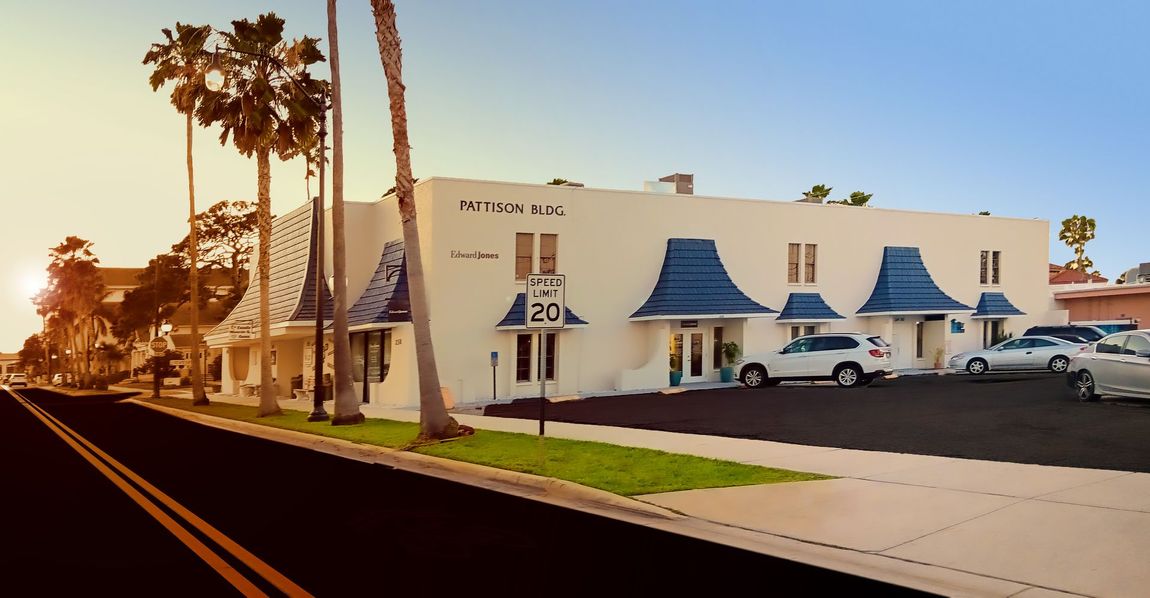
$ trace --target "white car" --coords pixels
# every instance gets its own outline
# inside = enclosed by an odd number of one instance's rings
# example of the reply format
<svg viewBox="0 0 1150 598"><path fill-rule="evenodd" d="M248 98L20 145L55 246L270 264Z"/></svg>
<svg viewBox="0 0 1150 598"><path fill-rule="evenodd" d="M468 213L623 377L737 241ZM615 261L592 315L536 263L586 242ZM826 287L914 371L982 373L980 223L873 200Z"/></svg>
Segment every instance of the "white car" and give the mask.
<svg viewBox="0 0 1150 598"><path fill-rule="evenodd" d="M951 369L965 370L971 374L980 374L996 370L1047 369L1060 373L1066 371L1071 359L1086 349L1089 345L1048 336L1025 336L1007 340L983 350L964 352L951 357L948 364Z"/></svg>
<svg viewBox="0 0 1150 598"><path fill-rule="evenodd" d="M751 388L775 385L784 380L834 380L840 387L851 387L868 384L876 378L891 373L891 352L888 345L880 336L860 333L825 333L798 337L779 351L747 355L736 363L739 367L739 380Z"/></svg>
<svg viewBox="0 0 1150 598"><path fill-rule="evenodd" d="M1077 355L1071 360L1067 373L1067 382L1074 390L1080 401L1094 401L1101 395L1112 395L1125 397L1150 398L1150 330L1136 330L1112 334L1101 339L1087 350Z"/></svg>
<svg viewBox="0 0 1150 598"><path fill-rule="evenodd" d="M28 387L28 381L25 373L14 373L10 375L7 381L7 385L13 387L19 386L22 387Z"/></svg>

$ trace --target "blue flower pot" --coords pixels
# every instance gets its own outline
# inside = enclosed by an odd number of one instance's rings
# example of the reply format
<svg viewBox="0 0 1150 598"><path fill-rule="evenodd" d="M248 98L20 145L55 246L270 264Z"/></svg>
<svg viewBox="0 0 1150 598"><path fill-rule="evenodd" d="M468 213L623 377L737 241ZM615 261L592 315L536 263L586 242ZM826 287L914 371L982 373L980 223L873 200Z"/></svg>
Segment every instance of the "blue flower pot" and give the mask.
<svg viewBox="0 0 1150 598"><path fill-rule="evenodd" d="M720 368L720 378L721 382L725 383L734 382L734 372L733 367L728 366Z"/></svg>
<svg viewBox="0 0 1150 598"><path fill-rule="evenodd" d="M679 386L683 375L683 371L671 371L670 374L670 387Z"/></svg>

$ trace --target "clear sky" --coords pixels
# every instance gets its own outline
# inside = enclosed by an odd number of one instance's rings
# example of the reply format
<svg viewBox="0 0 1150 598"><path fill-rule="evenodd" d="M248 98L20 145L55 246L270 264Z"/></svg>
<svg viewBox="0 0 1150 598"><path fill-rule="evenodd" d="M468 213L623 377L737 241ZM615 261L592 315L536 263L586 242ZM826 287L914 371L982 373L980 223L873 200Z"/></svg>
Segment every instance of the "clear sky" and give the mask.
<svg viewBox="0 0 1150 598"><path fill-rule="evenodd" d="M639 189L644 181L677 171L695 173L698 194L793 200L816 182L834 186L834 197L855 190L871 191L876 206L1047 219L1051 222L1051 262L1066 262L1072 253L1056 240L1060 219L1082 212L1098 220L1098 238L1087 247L1098 268L1110 278L1150 256L1145 231L1148 208L1136 195L1147 186L1150 5L1143 2L1020 0L917 1L545 1L396 0L404 53L415 174L536 182L562 177L599 187ZM274 10L287 20L288 34L326 37L325 2L222 0L187 2L153 0L20 2L0 0L0 55L7 57L0 93L0 169L3 181L0 244L0 350L13 351L42 324L27 299L47 262L47 249L71 234L90 239L105 266L139 266L183 237L187 230L183 120L168 103L167 91L151 92L142 56L163 28L179 21L227 28L231 20ZM340 1L347 165L347 199L373 200L394 183L388 105L368 0ZM222 199L256 199L256 164L217 142L218 131L200 129L195 139L200 208ZM273 210L280 215L307 200L301 162L273 166Z"/></svg>

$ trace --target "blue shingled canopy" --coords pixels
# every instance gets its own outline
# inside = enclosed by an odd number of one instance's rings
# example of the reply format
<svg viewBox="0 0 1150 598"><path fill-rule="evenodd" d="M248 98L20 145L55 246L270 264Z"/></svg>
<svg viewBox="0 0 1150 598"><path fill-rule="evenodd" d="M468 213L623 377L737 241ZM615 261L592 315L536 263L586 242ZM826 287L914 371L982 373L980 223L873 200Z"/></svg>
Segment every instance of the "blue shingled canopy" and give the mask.
<svg viewBox="0 0 1150 598"><path fill-rule="evenodd" d="M503 318L496 326L496 330L522 330L526 329L525 310L525 293L519 293L507 313ZM569 307L565 307L565 327L569 328L574 327L585 327L588 323L575 314Z"/></svg>
<svg viewBox="0 0 1150 598"><path fill-rule="evenodd" d="M713 239L674 239L667 240L667 247L659 278L651 294L644 304L629 317L632 321L662 319L685 318L703 319L707 318L762 317L779 313L750 299L733 283L720 258Z"/></svg>
<svg viewBox="0 0 1150 598"><path fill-rule="evenodd" d="M400 240L394 240L386 243L375 272L367 288L348 311L348 327L411 321L404 243Z"/></svg>
<svg viewBox="0 0 1150 598"><path fill-rule="evenodd" d="M937 314L974 311L971 307L954 300L937 286L925 266L918 247L888 247L884 248L882 264L870 299L855 313L862 315Z"/></svg>
<svg viewBox="0 0 1150 598"><path fill-rule="evenodd" d="M845 318L836 312L828 306L819 293L790 293L787 302L777 319L780 322L823 322Z"/></svg>
<svg viewBox="0 0 1150 598"><path fill-rule="evenodd" d="M1027 315L1017 308L1005 297L1004 293L998 292L983 292L972 318L992 319L993 318L1004 318L1010 316Z"/></svg>

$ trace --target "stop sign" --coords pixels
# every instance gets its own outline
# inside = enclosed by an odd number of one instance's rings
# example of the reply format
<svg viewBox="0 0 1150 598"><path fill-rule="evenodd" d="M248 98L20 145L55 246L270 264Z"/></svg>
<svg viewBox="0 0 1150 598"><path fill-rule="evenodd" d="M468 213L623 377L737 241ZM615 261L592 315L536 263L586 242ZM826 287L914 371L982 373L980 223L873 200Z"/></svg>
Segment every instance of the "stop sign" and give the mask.
<svg viewBox="0 0 1150 598"><path fill-rule="evenodd" d="M156 337L150 341L149 346L154 354L163 354L168 348L168 343L166 337Z"/></svg>

